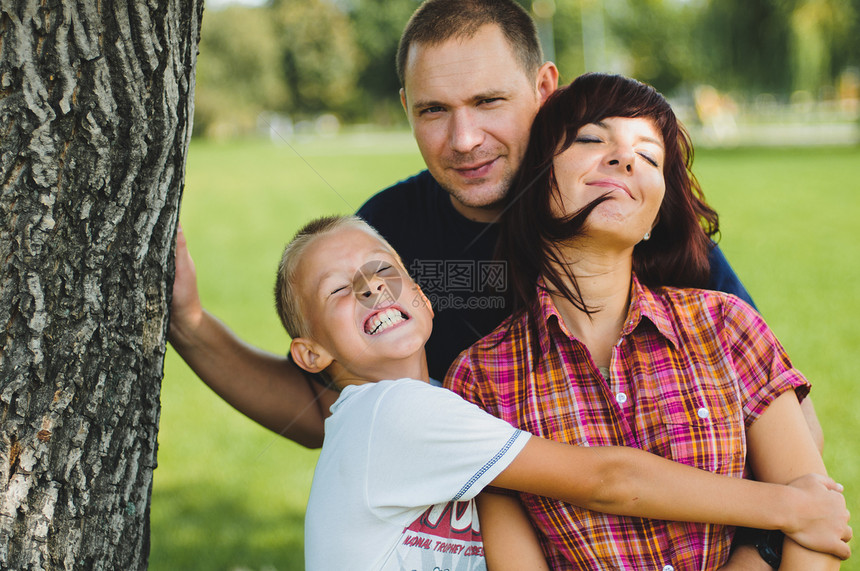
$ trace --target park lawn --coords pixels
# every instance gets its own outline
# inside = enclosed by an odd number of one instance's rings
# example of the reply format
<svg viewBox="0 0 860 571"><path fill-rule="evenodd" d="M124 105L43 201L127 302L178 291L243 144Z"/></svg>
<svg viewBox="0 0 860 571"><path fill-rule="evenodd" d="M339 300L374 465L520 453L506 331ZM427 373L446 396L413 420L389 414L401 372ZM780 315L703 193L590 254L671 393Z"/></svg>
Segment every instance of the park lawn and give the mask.
<svg viewBox="0 0 860 571"><path fill-rule="evenodd" d="M798 367L812 380L814 401L826 435L825 459L832 475L848 487L849 507L860 514L860 439L860 415L856 412L860 389L851 376L858 367L860 300L856 283L860 282L860 149L854 148L700 150L694 168L712 205L722 214L722 248ZM272 352L283 353L289 344L273 310L272 291L275 269L283 245L303 222L317 215L352 212L374 191L418 171L424 166L408 134L320 139L276 145L263 142L221 144L193 141L189 154L181 220L196 264L203 303L243 338ZM153 479L151 570L287 570L303 568L302 521L316 454L255 425L218 399L170 349L165 364L158 466ZM847 563L843 569L860 569L860 563Z"/></svg>

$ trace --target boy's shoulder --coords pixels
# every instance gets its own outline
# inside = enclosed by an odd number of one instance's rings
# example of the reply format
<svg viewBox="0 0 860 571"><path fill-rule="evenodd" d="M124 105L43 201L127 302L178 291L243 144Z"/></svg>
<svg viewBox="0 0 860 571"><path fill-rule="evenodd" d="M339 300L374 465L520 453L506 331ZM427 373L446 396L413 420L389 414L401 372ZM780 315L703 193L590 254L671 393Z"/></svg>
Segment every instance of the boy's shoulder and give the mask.
<svg viewBox="0 0 860 571"><path fill-rule="evenodd" d="M386 380L358 385L350 385L344 388L331 409L333 414L348 408L374 406L382 399L394 400L401 404L408 402L418 396L439 396L445 398L444 393L450 392L435 386L412 378L403 378L396 380ZM436 391L442 391L441 396Z"/></svg>
<svg viewBox="0 0 860 571"><path fill-rule="evenodd" d="M349 443L371 446L376 450L406 446L410 447L420 442L428 445L452 439L452 435L461 434L466 427L493 424L499 420L485 413L450 390L417 380L406 378L346 387L332 408L332 414L326 421L326 441L329 448L333 446L341 450Z"/></svg>

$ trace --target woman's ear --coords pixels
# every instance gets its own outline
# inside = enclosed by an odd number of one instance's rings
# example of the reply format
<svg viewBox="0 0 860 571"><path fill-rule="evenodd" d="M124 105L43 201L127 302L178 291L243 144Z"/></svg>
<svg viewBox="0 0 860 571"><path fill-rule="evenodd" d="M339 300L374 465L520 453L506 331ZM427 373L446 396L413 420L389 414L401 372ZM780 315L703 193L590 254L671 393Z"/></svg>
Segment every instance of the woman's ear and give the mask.
<svg viewBox="0 0 860 571"><path fill-rule="evenodd" d="M304 338L296 338L292 340L290 347L290 353L295 363L301 368L310 373L319 373L328 367L332 363L333 358L322 346L310 339Z"/></svg>

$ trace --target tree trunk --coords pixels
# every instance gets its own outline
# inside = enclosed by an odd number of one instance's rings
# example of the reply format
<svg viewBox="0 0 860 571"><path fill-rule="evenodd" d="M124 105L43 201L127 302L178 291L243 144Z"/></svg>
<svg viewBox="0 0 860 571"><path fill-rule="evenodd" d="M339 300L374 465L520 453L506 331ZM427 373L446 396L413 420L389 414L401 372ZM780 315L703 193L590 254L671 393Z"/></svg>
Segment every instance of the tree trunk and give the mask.
<svg viewBox="0 0 860 571"><path fill-rule="evenodd" d="M156 460L159 397L173 261L172 252L193 110L193 86L203 0L0 0L0 337L0 568L5 569L145 569L148 557L148 518L152 473Z"/></svg>

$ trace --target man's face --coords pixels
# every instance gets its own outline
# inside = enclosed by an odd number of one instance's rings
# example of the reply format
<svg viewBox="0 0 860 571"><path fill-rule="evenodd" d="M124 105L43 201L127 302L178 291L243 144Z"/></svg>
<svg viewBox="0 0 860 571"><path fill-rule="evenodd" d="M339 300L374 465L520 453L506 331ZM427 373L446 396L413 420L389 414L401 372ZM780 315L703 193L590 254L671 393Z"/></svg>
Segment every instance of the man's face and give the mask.
<svg viewBox="0 0 860 571"><path fill-rule="evenodd" d="M499 28L494 25L485 25L470 39L452 39L438 45L413 44L409 51L404 75L405 89L401 91L401 98L421 153L431 174L451 195L454 206L468 218L484 221L493 220L523 158L532 122L543 100L557 86L557 72L552 64L544 64L535 80L528 78Z"/></svg>

